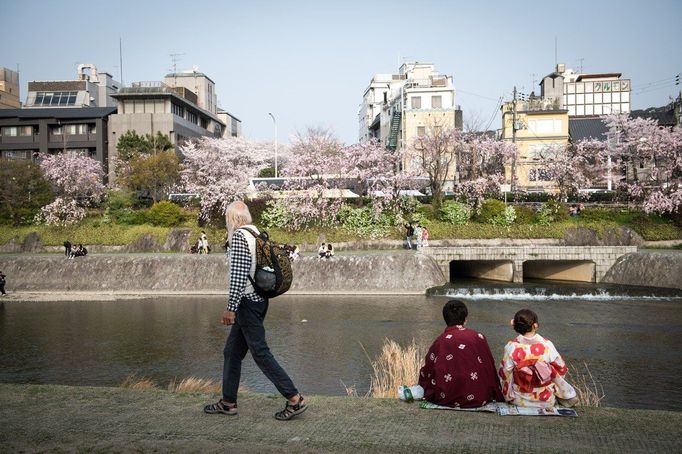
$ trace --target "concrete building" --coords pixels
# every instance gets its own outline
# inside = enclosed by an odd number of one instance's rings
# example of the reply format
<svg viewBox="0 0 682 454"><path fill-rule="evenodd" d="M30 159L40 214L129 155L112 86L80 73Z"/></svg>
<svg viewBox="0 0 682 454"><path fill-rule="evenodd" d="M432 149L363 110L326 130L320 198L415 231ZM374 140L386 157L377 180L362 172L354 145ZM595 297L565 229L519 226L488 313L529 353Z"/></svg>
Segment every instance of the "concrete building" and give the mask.
<svg viewBox="0 0 682 454"><path fill-rule="evenodd" d="M0 158L5 159L31 159L38 153L51 153L68 152L79 153L93 158L101 162L106 175L108 168L108 118L117 109L113 107L85 107L80 109L64 108L20 109L0 109Z"/></svg>
<svg viewBox="0 0 682 454"><path fill-rule="evenodd" d="M223 131L222 138L235 137L242 137L241 120L236 117L228 112L219 108L218 108L217 112L217 116L226 126Z"/></svg>
<svg viewBox="0 0 682 454"><path fill-rule="evenodd" d="M376 74L365 91L358 115L359 125L359 141L363 142L375 138L390 149L395 150L404 148L413 142L415 138L426 133L427 129L434 126L462 128L462 110L455 104L455 92L452 76L442 75L437 72L433 64L423 63L405 63L399 69L398 74ZM412 165L408 156L404 164L407 169Z"/></svg>
<svg viewBox="0 0 682 454"><path fill-rule="evenodd" d="M19 73L0 66L0 109L17 109L21 107L20 96Z"/></svg>
<svg viewBox="0 0 682 454"><path fill-rule="evenodd" d="M514 136L512 128L516 128L516 143L519 151L516 164L517 190L526 191L552 191L556 189L556 184L550 180L542 163L544 156L555 146L563 147L568 144L569 134L569 121L568 110L559 108L557 103L549 99L533 98L527 101L516 101L516 124L513 124L513 102L505 103L502 107L502 127L500 134L502 140L512 141ZM505 169L506 182L511 183L512 169L509 164Z"/></svg>
<svg viewBox="0 0 682 454"><path fill-rule="evenodd" d="M77 71L77 79L65 81L29 81L28 86L28 92L24 108L51 108L116 107L116 102L112 96L119 90L121 84L113 79L111 75L105 72L98 72L95 64L79 64Z"/></svg>
<svg viewBox="0 0 682 454"><path fill-rule="evenodd" d="M608 115L614 113L627 113L631 111L631 79L621 79L622 73L580 74L571 69L566 69L565 64L558 64L555 71L544 77L540 83L541 89L541 98L553 102L557 108L566 109L569 116L595 116Z"/></svg>
<svg viewBox="0 0 682 454"><path fill-rule="evenodd" d="M183 86L170 87L161 81L132 83L130 87L121 88L118 93L113 95L117 102L117 113L110 117L109 138L109 151L110 159L114 159L117 155L116 147L119 138L129 130L133 130L140 134L148 134L155 135L159 132L168 136L173 144L178 146L188 139L201 136L222 137L227 125L216 115L198 106L198 96L189 89ZM113 179L113 167L110 175Z"/></svg>
<svg viewBox="0 0 682 454"><path fill-rule="evenodd" d="M217 114L217 95L215 91L215 83L209 77L199 71L196 66L190 71L186 71L178 73L171 73L166 75L163 81L168 87L183 87L191 91L196 94L197 98L196 104L201 108L209 112L214 115Z"/></svg>

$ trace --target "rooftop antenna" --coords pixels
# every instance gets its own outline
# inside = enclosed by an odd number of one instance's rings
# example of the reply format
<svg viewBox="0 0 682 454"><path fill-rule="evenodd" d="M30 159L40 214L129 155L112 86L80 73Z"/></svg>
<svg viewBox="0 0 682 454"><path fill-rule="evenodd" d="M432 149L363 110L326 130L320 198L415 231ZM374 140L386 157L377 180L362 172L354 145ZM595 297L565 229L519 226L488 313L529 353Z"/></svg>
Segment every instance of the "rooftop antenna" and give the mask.
<svg viewBox="0 0 682 454"><path fill-rule="evenodd" d="M120 80L121 86L125 86L124 80L123 77L123 69L122 48L122 39L123 38L119 37L119 62Z"/></svg>
<svg viewBox="0 0 682 454"><path fill-rule="evenodd" d="M582 74L583 72L583 63L585 59L586 58L581 57L577 59L579 66L579 74Z"/></svg>
<svg viewBox="0 0 682 454"><path fill-rule="evenodd" d="M555 34L555 69L558 63L558 38Z"/></svg>
<svg viewBox="0 0 682 454"><path fill-rule="evenodd" d="M538 74L536 73L532 73L530 74L532 82L531 85L531 91L534 91L537 78Z"/></svg>
<svg viewBox="0 0 682 454"><path fill-rule="evenodd" d="M174 74L177 73L177 64L178 60L181 60L177 57L179 57L186 54L184 53L172 53L168 55L171 57L172 67L172 71Z"/></svg>

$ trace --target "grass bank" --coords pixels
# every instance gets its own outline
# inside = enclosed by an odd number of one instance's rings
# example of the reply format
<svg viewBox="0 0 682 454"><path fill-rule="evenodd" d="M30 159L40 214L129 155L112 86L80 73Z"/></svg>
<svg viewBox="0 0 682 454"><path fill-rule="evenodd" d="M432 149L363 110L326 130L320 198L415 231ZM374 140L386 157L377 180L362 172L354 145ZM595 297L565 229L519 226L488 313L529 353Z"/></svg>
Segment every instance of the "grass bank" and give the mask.
<svg viewBox="0 0 682 454"><path fill-rule="evenodd" d="M561 418L501 417L491 414L420 410L416 404L406 404L395 400L340 397L308 396L309 410L299 418L288 422L276 421L272 416L284 404L281 397L248 393L240 395L239 415L235 417L202 414L202 406L217 399L218 395L210 393L187 393L158 390L139 391L119 388L106 388L0 384L0 441L3 451L184 452L383 452L399 453L428 452L538 452L575 451L608 452L680 452L682 448L682 413L676 412L598 408L579 409L579 418Z"/></svg>

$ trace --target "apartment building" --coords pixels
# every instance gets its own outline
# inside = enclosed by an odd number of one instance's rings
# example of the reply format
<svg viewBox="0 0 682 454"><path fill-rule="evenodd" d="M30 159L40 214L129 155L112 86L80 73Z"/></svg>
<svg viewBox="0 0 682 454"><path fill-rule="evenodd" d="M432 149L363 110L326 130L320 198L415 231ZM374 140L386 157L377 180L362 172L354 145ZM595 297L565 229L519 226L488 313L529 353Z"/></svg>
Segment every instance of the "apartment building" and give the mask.
<svg viewBox="0 0 682 454"><path fill-rule="evenodd" d="M517 101L515 116L513 102L507 102L501 107L502 119L501 140L516 141L518 152L516 164L517 190L526 191L551 191L556 189L556 185L549 177L543 165L543 160L547 153L555 146L565 147L568 143L569 135L569 119L568 110L561 108L554 100L534 97L526 101ZM508 164L505 168L506 183L510 183L512 179L512 166ZM514 138L514 128L516 133Z"/></svg>
<svg viewBox="0 0 682 454"><path fill-rule="evenodd" d="M202 109L214 115L217 114L217 95L215 91L215 82L205 74L198 71L198 67L194 66L192 70L167 74L162 82L167 86L177 88L183 87L196 94L197 98L196 104Z"/></svg>
<svg viewBox="0 0 682 454"><path fill-rule="evenodd" d="M359 141L363 142L376 138L389 149L396 150L408 147L417 137L426 133L428 128L436 126L462 128L462 112L455 102L455 92L452 76L442 75L437 72L434 65L429 63L404 63L396 74L376 74L365 91L358 115L359 125ZM414 165L409 155L403 165L408 168Z"/></svg>
<svg viewBox="0 0 682 454"><path fill-rule="evenodd" d="M557 64L555 71L544 77L540 83L542 98L554 102L558 108L566 109L571 117L608 115L614 113L627 113L631 111L631 79L621 79L622 73L608 73L582 74L566 68L564 64Z"/></svg>
<svg viewBox="0 0 682 454"><path fill-rule="evenodd" d="M29 81L28 86L28 92L24 108L55 108L116 107L116 102L113 96L121 86L119 82L114 80L112 76L105 72L98 72L95 64L79 64L77 68L77 75L76 80L48 81Z"/></svg>
<svg viewBox="0 0 682 454"><path fill-rule="evenodd" d="M20 96L19 73L0 66L0 109L16 109L21 107L20 102Z"/></svg>
<svg viewBox="0 0 682 454"><path fill-rule="evenodd" d="M222 109L218 108L217 111L217 116L226 126L223 131L222 138L235 137L241 137L242 135L241 120L236 117L230 113Z"/></svg>
<svg viewBox="0 0 682 454"><path fill-rule="evenodd" d="M31 159L39 153L53 153L67 152L78 153L100 161L106 174L108 170L108 118L116 111L115 107L84 107L79 109L67 108L19 109L0 109L0 159Z"/></svg>

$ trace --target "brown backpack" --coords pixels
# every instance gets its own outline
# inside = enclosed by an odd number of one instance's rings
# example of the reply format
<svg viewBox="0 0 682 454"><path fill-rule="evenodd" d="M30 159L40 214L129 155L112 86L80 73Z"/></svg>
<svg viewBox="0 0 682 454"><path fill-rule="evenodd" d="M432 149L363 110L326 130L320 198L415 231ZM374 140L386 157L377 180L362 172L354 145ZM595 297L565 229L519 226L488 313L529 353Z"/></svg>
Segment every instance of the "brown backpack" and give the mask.
<svg viewBox="0 0 682 454"><path fill-rule="evenodd" d="M257 294L266 298L273 298L286 292L290 289L293 279L293 274L290 257L288 253L270 240L267 232L262 232L258 234L251 229L242 226L242 229L248 231L256 239L256 269L254 278L248 277Z"/></svg>

